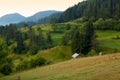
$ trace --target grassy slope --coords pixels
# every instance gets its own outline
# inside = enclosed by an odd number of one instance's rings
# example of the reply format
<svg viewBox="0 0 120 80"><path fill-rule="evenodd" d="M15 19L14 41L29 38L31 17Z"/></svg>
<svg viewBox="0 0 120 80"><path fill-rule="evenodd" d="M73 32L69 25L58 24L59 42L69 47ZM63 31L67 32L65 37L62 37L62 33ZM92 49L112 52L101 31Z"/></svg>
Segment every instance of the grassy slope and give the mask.
<svg viewBox="0 0 120 80"><path fill-rule="evenodd" d="M51 62L54 63L64 61L70 59L71 59L72 53L71 48L67 46L59 46L46 50L39 51L37 55L41 56L46 59L46 60Z"/></svg>
<svg viewBox="0 0 120 80"><path fill-rule="evenodd" d="M84 58L72 60L67 61L51 65L42 67L38 67L38 68L27 71L21 72L14 75L7 76L2 78L0 78L0 80L17 80L17 77L20 76L21 76L21 80L120 80L120 53L116 53L118 54L112 54L101 56L97 56Z"/></svg>
<svg viewBox="0 0 120 80"><path fill-rule="evenodd" d="M72 60L53 65L40 68L37 68L29 71L25 71L21 73L19 73L15 75L7 77L0 79L1 80L16 80L17 76L20 75L22 76L22 80L89 80L87 79L94 80L103 80L110 77L111 78L107 80L116 80L120 79L119 75L120 77L120 70L116 70L120 68L120 66L118 66L120 59L112 61L112 54L110 57L108 54L108 56L104 56L103 58L99 57L95 57L82 59L76 60ZM114 31L96 31L96 33L98 36L99 45L101 46L101 51L109 53L113 53L115 48L116 49L119 51L120 51L120 40L113 40L112 38L115 36L120 34L120 32ZM58 56L62 54L61 53L65 52L65 54L68 53L69 53L69 57L70 59L71 53L69 49L71 48L67 47L65 49L61 48L63 49L57 48L60 50L54 49L44 51L40 51L39 54L40 55L49 60L56 63L56 62L63 61L57 58L64 58L64 57L60 57ZM52 37L56 43L56 44L60 44L61 39L63 35L64 34L60 34L52 33ZM44 31L53 30L50 28L52 28L50 24L46 25L36 26L33 28L41 27ZM108 59L108 60L103 59L105 58L107 57ZM120 54L117 54L118 58L120 55ZM104 60L102 62L101 59L102 59ZM105 66L105 70L104 72L104 68ZM98 79L96 78L101 77ZM78 69L75 68L79 67L78 68ZM69 23L72 24L74 23ZM64 56L64 54L62 55ZM53 58L54 57L56 58ZM96 62L93 62L94 61ZM75 64L72 64L73 63ZM32 75L34 76L31 76ZM112 75L114 76L111 76Z"/></svg>
<svg viewBox="0 0 120 80"><path fill-rule="evenodd" d="M100 48L100 50L104 52L105 53L111 53L120 52L120 39L116 40L118 39L111 39L117 36L115 35L119 35L120 37L120 32L116 31L113 31L109 30L103 31L97 30L96 33L98 37L97 40L99 44ZM63 35L64 34L58 34L60 33L57 34L53 33L52 36L54 40L55 43L56 41L56 44L60 44L61 43L61 39Z"/></svg>
<svg viewBox="0 0 120 80"><path fill-rule="evenodd" d="M111 39L117 35L119 35L120 37L120 32L116 31L96 31L97 36L98 34L98 39L97 37L99 44L102 48L101 50L106 52L109 53L120 52L120 38L119 40L113 39Z"/></svg>
<svg viewBox="0 0 120 80"><path fill-rule="evenodd" d="M120 37L120 32L116 31L107 30L109 31L105 30L107 31L97 30L96 33L98 36L98 42L100 46L100 50L106 53L109 53L120 52L120 38L119 40L111 39L117 35L119 35ZM81 28L83 24L84 25L83 21L82 23L82 18L79 19L75 19L77 20L72 21L62 24L57 24L57 27L62 27L62 28L66 27L65 24L70 24L72 28L73 27L76 25L80 26ZM63 39L61 39L64 34L65 33L52 33L52 35L53 41L55 45L60 45L62 40ZM37 25L32 27L35 29L36 29L40 27L44 32L48 31L52 31L52 25L50 24L45 24L43 25Z"/></svg>
<svg viewBox="0 0 120 80"><path fill-rule="evenodd" d="M97 39L100 47L100 50L104 52L105 53L109 53L107 54L112 53L120 52L120 38L119 40L111 39L117 36L118 34L120 37L120 32L119 31L105 30L106 31L102 30L104 31L100 30L96 30L96 35L97 33L98 37ZM83 20L84 19L81 18L68 22L70 24L75 24L73 25L80 24L78 25L82 27L83 24L84 26Z"/></svg>

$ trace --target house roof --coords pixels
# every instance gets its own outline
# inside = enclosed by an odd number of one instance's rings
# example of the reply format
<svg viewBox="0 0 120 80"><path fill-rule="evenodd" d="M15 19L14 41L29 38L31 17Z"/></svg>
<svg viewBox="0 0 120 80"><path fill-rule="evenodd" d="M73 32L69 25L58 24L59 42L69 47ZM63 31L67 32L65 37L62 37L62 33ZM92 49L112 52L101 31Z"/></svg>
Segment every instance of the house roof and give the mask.
<svg viewBox="0 0 120 80"><path fill-rule="evenodd" d="M76 53L71 56L74 58L75 58L79 56L79 55L80 54Z"/></svg>

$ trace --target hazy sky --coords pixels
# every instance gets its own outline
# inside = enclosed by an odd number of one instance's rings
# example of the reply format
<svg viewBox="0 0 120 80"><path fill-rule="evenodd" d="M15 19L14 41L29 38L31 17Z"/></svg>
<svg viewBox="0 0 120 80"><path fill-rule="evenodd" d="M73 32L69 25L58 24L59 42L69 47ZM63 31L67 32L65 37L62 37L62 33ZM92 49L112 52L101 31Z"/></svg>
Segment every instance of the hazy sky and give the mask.
<svg viewBox="0 0 120 80"><path fill-rule="evenodd" d="M48 10L58 10L63 11L67 9L67 8L76 4L81 1L83 0L0 0L0 17L6 14L15 13L19 13L25 16L29 16L35 14L36 12Z"/></svg>

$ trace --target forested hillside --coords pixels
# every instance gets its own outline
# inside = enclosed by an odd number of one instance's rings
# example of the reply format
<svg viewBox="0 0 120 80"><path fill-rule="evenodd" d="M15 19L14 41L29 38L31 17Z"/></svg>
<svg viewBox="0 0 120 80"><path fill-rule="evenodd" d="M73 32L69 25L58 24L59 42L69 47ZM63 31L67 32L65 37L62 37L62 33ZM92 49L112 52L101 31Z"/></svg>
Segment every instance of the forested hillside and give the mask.
<svg viewBox="0 0 120 80"><path fill-rule="evenodd" d="M44 65L52 64L54 63L71 59L72 54L77 53L79 53L81 57L91 56L98 55L99 52L103 52L103 54L117 53L120 52L120 42L119 44L120 38L120 0L86 0L72 7L68 8L65 12L61 13L56 13L44 18L38 20L37 24L41 24L43 25L36 25L36 23L29 21L31 22L26 23L24 22L20 23L22 27L23 28L18 28L18 24L11 24L4 26L0 26L0 77L3 76L13 73L29 69ZM50 22L50 24L42 24L43 23L47 23ZM56 21L60 22L61 23L56 23Z"/></svg>
<svg viewBox="0 0 120 80"><path fill-rule="evenodd" d="M109 18L120 19L120 0L88 0L81 2L74 6L69 8L64 12L63 13L59 19L58 22L65 22L76 19L77 18L83 17L89 19L89 18L93 18L94 17L96 19L101 18L105 19Z"/></svg>

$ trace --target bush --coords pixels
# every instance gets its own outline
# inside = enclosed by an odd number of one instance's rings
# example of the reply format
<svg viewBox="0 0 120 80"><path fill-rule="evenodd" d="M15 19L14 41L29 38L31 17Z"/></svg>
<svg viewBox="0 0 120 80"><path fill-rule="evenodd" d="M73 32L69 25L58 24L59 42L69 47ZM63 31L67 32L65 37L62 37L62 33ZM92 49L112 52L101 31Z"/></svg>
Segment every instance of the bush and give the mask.
<svg viewBox="0 0 120 80"><path fill-rule="evenodd" d="M46 60L43 58L39 56L33 56L35 57L30 57L29 62L29 67L31 67L31 68L43 65L46 63Z"/></svg>
<svg viewBox="0 0 120 80"><path fill-rule="evenodd" d="M9 75L12 71L12 64L13 66L12 62L12 58L11 58L8 56L5 57L1 59L0 60L0 73L4 74L5 75Z"/></svg>
<svg viewBox="0 0 120 80"><path fill-rule="evenodd" d="M92 49L88 54L88 56L94 56L96 53L96 51Z"/></svg>
<svg viewBox="0 0 120 80"><path fill-rule="evenodd" d="M16 67L16 71L19 71L27 69L32 68L39 66L44 65L46 64L46 60L38 55L34 55L36 56L30 56L27 58L25 58L19 62L19 63Z"/></svg>
<svg viewBox="0 0 120 80"><path fill-rule="evenodd" d="M0 68L0 72L6 75L9 75L12 71L12 67L10 66L13 66L9 63L4 63Z"/></svg>

